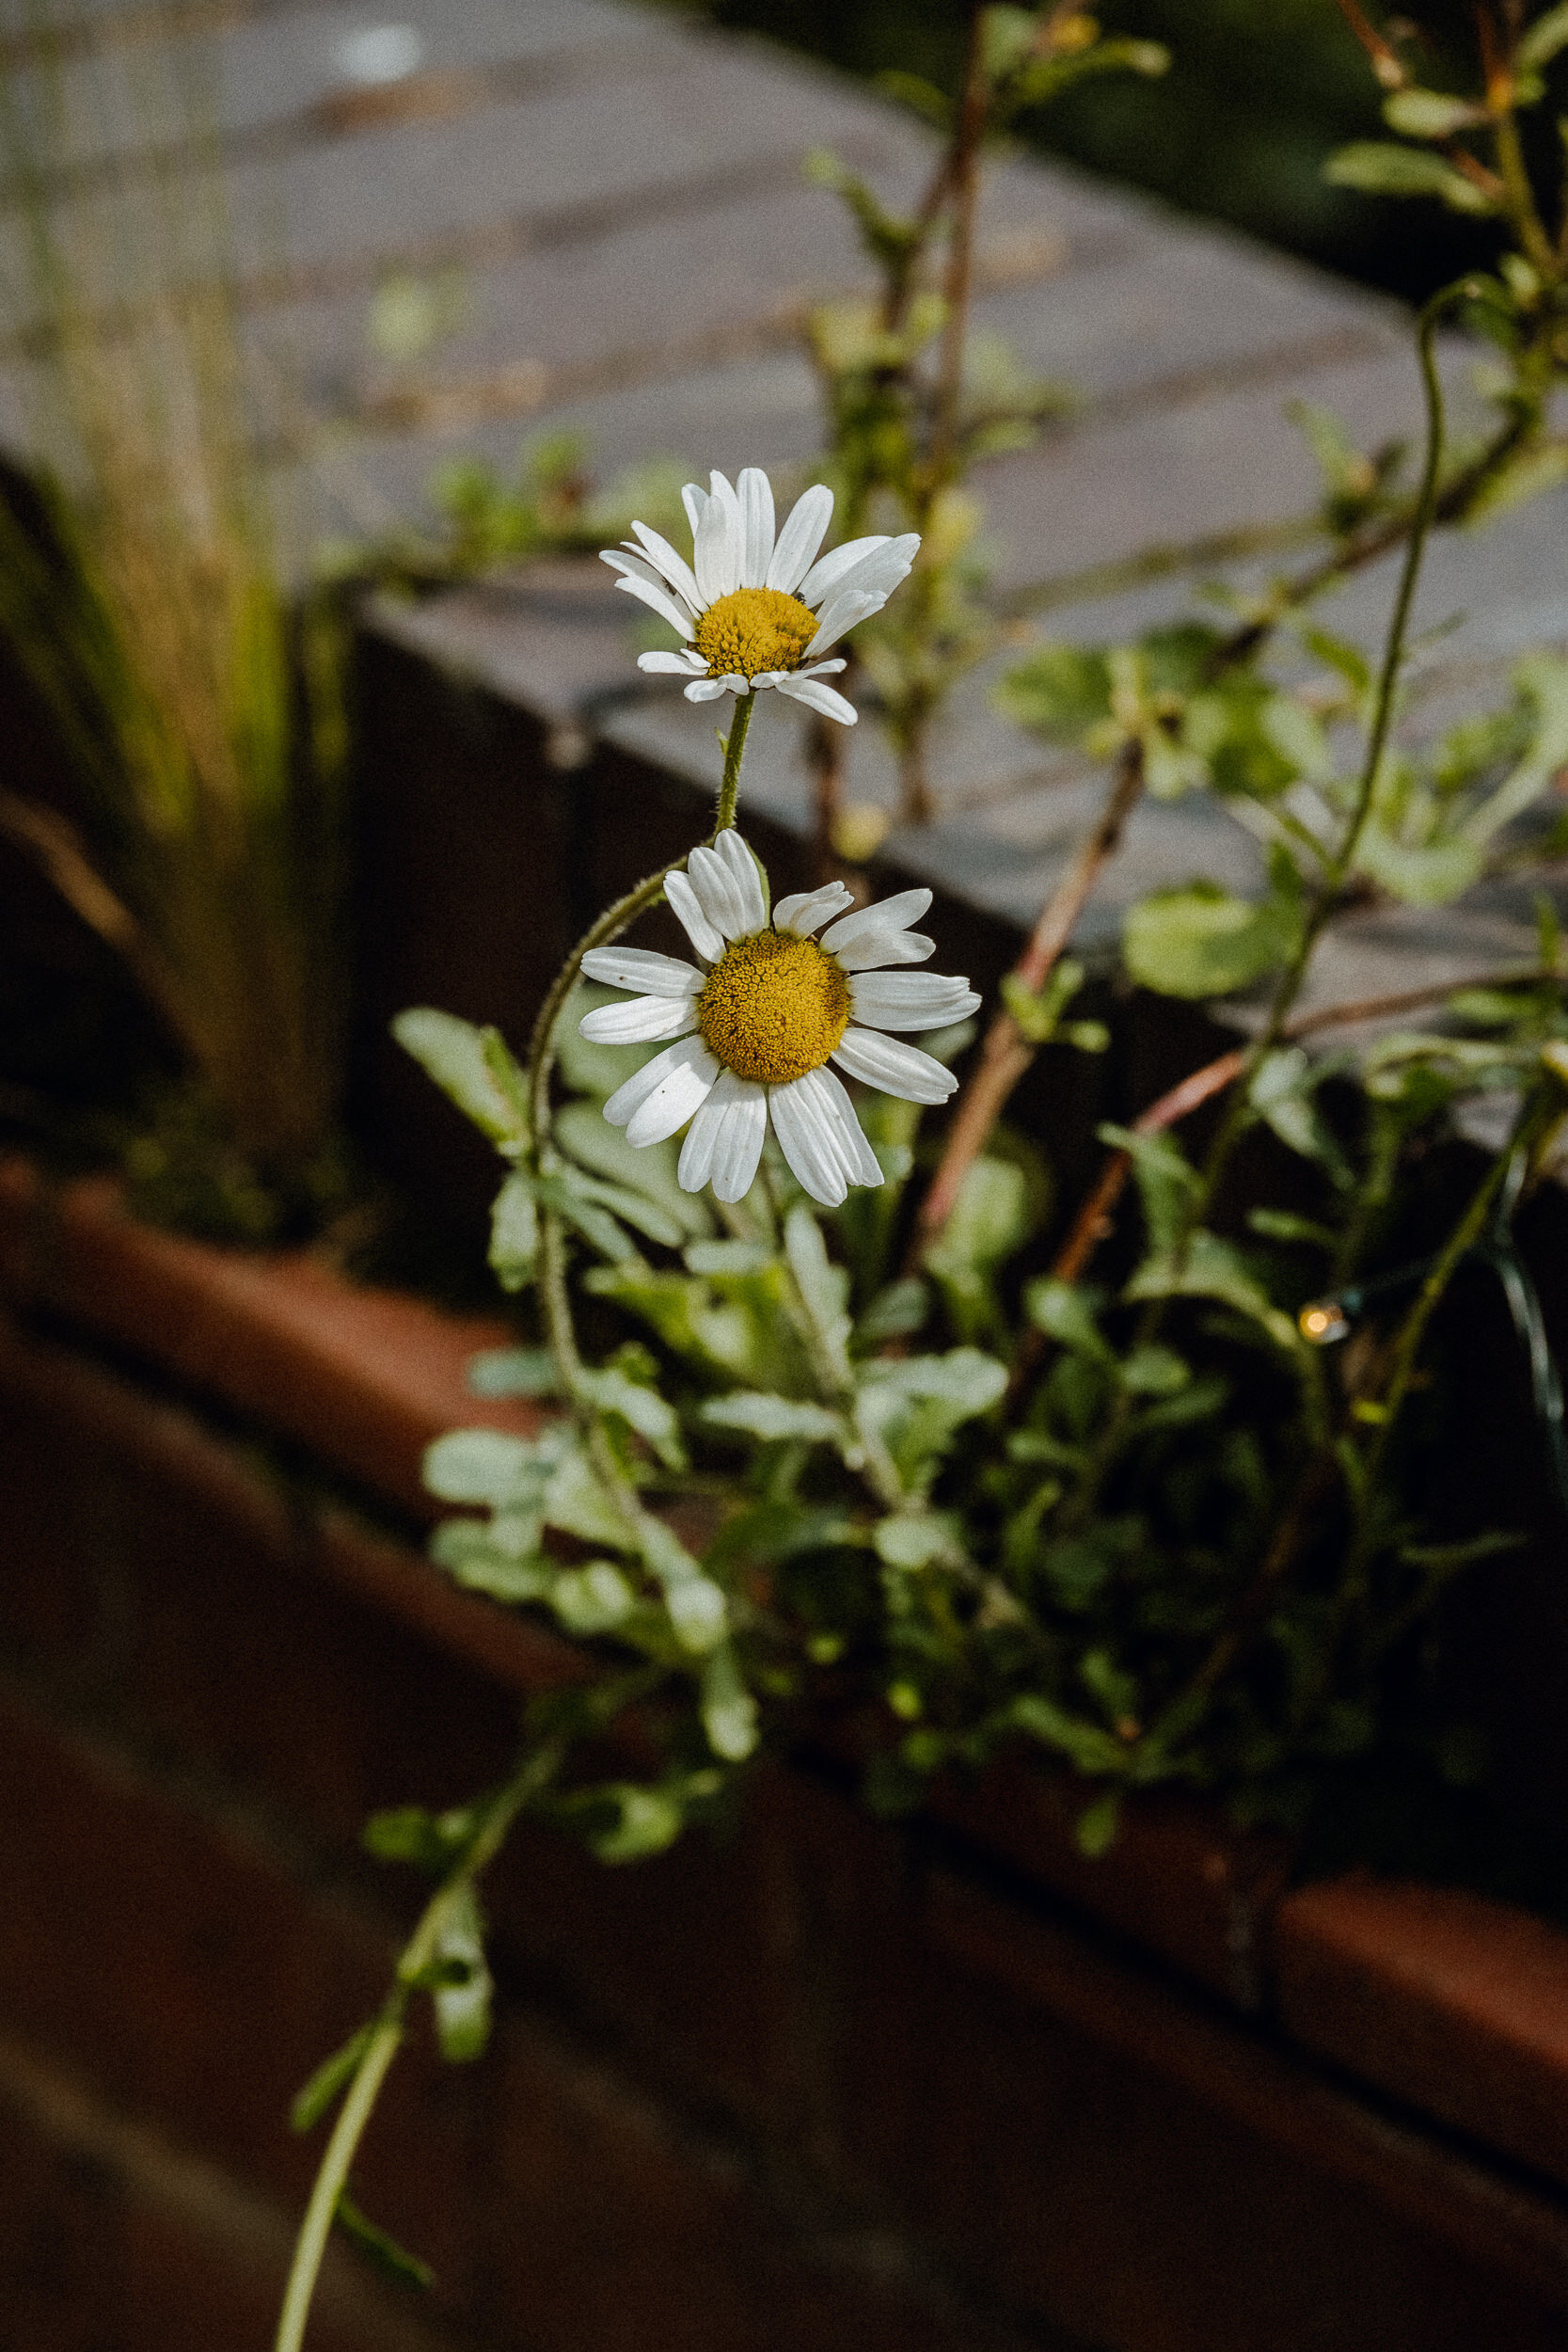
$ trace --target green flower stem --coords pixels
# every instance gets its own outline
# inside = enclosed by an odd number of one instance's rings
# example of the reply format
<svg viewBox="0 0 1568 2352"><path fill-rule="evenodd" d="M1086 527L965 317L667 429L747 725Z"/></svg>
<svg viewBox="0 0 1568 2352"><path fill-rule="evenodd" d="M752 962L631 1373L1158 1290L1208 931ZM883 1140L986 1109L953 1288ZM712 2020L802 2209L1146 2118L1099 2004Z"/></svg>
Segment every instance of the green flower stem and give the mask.
<svg viewBox="0 0 1568 2352"><path fill-rule="evenodd" d="M715 835L735 824L742 759L756 698L754 690L737 697L734 717L724 747L724 766L718 802L714 832Z"/></svg>
<svg viewBox="0 0 1568 2352"><path fill-rule="evenodd" d="M1278 984L1264 1026L1244 1056L1200 1176L1171 1250L1178 1279L1196 1233L1204 1223L1249 1115L1251 1081L1264 1059L1281 1042L1320 936L1337 907L1370 815L1391 723L1417 583L1434 509L1445 438L1445 404L1434 352L1435 332L1445 313L1474 289L1467 278L1436 294L1424 307L1418 322L1417 347L1428 416L1424 464L1384 652L1365 756L1348 823L1317 890L1297 946ZM1132 1406L1124 1390L1117 1393L1079 1485L1062 1517L1064 1531L1081 1526L1094 1507L1117 1454ZM1136 1344L1152 1344L1164 1327L1171 1304L1168 1296L1150 1301L1137 1326Z"/></svg>
<svg viewBox="0 0 1568 2352"><path fill-rule="evenodd" d="M1350 818L1337 850L1321 879L1297 946L1278 983L1264 1026L1247 1052L1239 1083L1231 1094L1176 1246L1179 1263L1206 1216L1249 1113L1251 1079L1284 1036L1319 939L1338 907L1371 813L1391 726L1417 584L1433 516L1445 440L1445 401L1434 352L1435 332L1447 311L1475 290L1468 278L1437 293L1423 308L1418 324L1417 347L1428 416L1423 470L1386 637L1366 751Z"/></svg>
<svg viewBox="0 0 1568 2352"><path fill-rule="evenodd" d="M432 1898L398 1962L391 1987L351 2080L318 2172L295 2248L275 2342L275 2352L300 2352L331 2227L356 2154L384 2081L403 2041L408 2006L438 1955L442 1938L453 1913L500 1850L519 1812L541 1792L560 1765L560 1751L553 1745L530 1753L488 1804L472 1839Z"/></svg>

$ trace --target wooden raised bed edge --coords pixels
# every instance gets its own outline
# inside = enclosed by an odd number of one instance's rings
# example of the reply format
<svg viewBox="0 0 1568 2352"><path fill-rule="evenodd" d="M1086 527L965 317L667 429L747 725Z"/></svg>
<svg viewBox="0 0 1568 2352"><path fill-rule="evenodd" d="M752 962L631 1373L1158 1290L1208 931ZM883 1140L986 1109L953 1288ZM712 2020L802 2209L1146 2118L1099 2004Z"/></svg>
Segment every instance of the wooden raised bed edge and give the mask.
<svg viewBox="0 0 1568 2352"><path fill-rule="evenodd" d="M1071 1829L1085 1794L1066 1776L1048 1776L1019 1760L934 1793L930 1811L946 1829L1243 2010L1262 2016L1310 2055L1568 2186L1568 1937L1515 1908L1465 1893L1355 1874L1291 1891L1288 1842L1231 1828L1216 1806L1174 1793L1135 1800L1108 1855L1091 1862L1077 1850ZM529 1407L472 1397L464 1375L472 1354L508 1342L502 1322L451 1313L391 1290L355 1286L305 1251L238 1252L149 1229L130 1218L111 1180L87 1179L56 1188L15 1159L0 1164L0 1298L23 1314L41 1312L288 1438L413 1519L438 1516L418 1477L423 1448L443 1430L474 1422L525 1432L537 1424ZM570 1645L454 1586L413 1551L327 1511L320 1554L325 1572L509 1688L528 1692L558 1685L582 1671Z"/></svg>

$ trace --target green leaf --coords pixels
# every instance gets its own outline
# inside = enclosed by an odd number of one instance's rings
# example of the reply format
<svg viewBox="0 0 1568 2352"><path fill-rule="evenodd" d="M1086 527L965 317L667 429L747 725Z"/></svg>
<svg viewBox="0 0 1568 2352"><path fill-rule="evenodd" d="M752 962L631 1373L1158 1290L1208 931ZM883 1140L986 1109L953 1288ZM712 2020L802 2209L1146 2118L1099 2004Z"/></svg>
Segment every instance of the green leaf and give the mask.
<svg viewBox="0 0 1568 2352"><path fill-rule="evenodd" d="M614 1819L607 1829L590 1832L589 1842L597 1859L608 1864L623 1864L649 1858L668 1850L680 1836L685 1824L684 1809L678 1797L662 1788L627 1784L610 1784L594 1791L595 1805L608 1803L613 1809Z"/></svg>
<svg viewBox="0 0 1568 2352"><path fill-rule="evenodd" d="M1120 1822L1121 1792L1113 1788L1101 1794L1077 1817L1074 1826L1074 1840L1080 1851L1091 1859L1099 1859L1108 1851L1115 1840Z"/></svg>
<svg viewBox="0 0 1568 2352"><path fill-rule="evenodd" d="M456 1017L432 1008L414 1008L398 1014L390 1025L394 1040L416 1059L454 1104L494 1142L515 1144L524 1141L525 1130L518 1109L499 1083L486 1050L486 1032Z"/></svg>
<svg viewBox="0 0 1568 2352"><path fill-rule="evenodd" d="M566 1167L561 1174L530 1178L537 1203L560 1217L610 1263L623 1263L639 1256L635 1247L614 1217L590 1197L597 1187L594 1180Z"/></svg>
<svg viewBox="0 0 1568 2352"><path fill-rule="evenodd" d="M1208 1297L1224 1303L1261 1328L1278 1348L1295 1357L1302 1345L1292 1318L1274 1306L1263 1287L1236 1249L1217 1235L1201 1229L1193 1234L1180 1260L1168 1249L1146 1262L1130 1281L1124 1295L1130 1302L1174 1296Z"/></svg>
<svg viewBox="0 0 1568 2352"><path fill-rule="evenodd" d="M1146 1136L1108 1123L1097 1130L1099 1139L1114 1150L1125 1151L1132 1159L1151 1247L1158 1251L1170 1247L1182 1228L1199 1187L1199 1178L1174 1139L1163 1135Z"/></svg>
<svg viewBox="0 0 1568 2352"><path fill-rule="evenodd" d="M575 1569L561 1571L554 1579L549 1598L559 1621L574 1638L589 1639L616 1631L633 1613L637 1598L628 1581L612 1562L595 1561Z"/></svg>
<svg viewBox="0 0 1568 2352"><path fill-rule="evenodd" d="M581 1375L581 1391L601 1412L615 1414L646 1441L665 1467L674 1471L686 1469L687 1459L675 1409L656 1388L631 1378L625 1371L612 1366Z"/></svg>
<svg viewBox="0 0 1568 2352"><path fill-rule="evenodd" d="M1540 71L1568 44L1568 0L1560 0L1560 5L1549 8L1544 14L1525 31L1517 50L1518 65L1528 71Z"/></svg>
<svg viewBox="0 0 1568 2352"><path fill-rule="evenodd" d="M467 1518L447 1521L435 1531L429 1546L430 1557L464 1589L478 1592L507 1605L523 1605L548 1597L556 1571L555 1564L540 1555L538 1546L543 1525L541 1514L510 1515L517 1534L515 1542L497 1543L498 1519L486 1525Z"/></svg>
<svg viewBox="0 0 1568 2352"><path fill-rule="evenodd" d="M432 1997L438 2044L448 2062L466 2063L480 2058L489 2038L493 1984L484 1953L483 1920L473 1887L465 1885L456 1890L436 1945L436 1959L451 1972L448 1980L436 1985Z"/></svg>
<svg viewBox="0 0 1568 2352"><path fill-rule="evenodd" d="M355 2034L314 2070L295 2097L290 2108L291 2128L302 2135L313 2129L328 2113L354 2076L376 2031L376 2021L372 2019L358 2028Z"/></svg>
<svg viewBox="0 0 1568 2352"><path fill-rule="evenodd" d="M1328 183L1354 188L1365 193L1399 197L1435 197L1456 212L1485 216L1497 213L1497 204L1461 172L1435 154L1386 142L1354 142L1336 151L1323 169Z"/></svg>
<svg viewBox="0 0 1568 2352"><path fill-rule="evenodd" d="M1026 1311L1038 1327L1057 1343L1105 1366L1115 1360L1114 1352L1100 1330L1092 1303L1078 1286L1051 1277L1041 1277L1029 1283L1023 1295Z"/></svg>
<svg viewBox="0 0 1568 2352"><path fill-rule="evenodd" d="M475 1808L467 1805L436 1816L422 1807L409 1805L382 1811L371 1817L361 1833L360 1841L367 1851L381 1861L408 1863L431 1876L444 1875L475 1835Z"/></svg>
<svg viewBox="0 0 1568 2352"><path fill-rule="evenodd" d="M994 84L1017 70L1028 56L1041 26L1033 9L1010 5L990 5L983 8L981 19L981 67L988 81Z"/></svg>
<svg viewBox="0 0 1568 2352"><path fill-rule="evenodd" d="M1196 881L1182 887L1153 893L1129 910L1124 922L1124 956L1130 975L1141 985L1162 993L1195 999L1226 995L1245 988L1285 961L1295 943L1298 917L1273 897L1257 904L1233 895L1210 881Z"/></svg>
<svg viewBox="0 0 1568 2352"><path fill-rule="evenodd" d="M785 1254L808 1312L823 1344L838 1362L847 1364L846 1352L851 1326L845 1309L850 1281L847 1271L832 1263L816 1218L799 1202L785 1218L784 1240Z"/></svg>
<svg viewBox="0 0 1568 2352"><path fill-rule="evenodd" d="M742 1431L764 1441L795 1440L839 1443L846 1435L841 1418L817 1403L785 1398L770 1392L739 1391L706 1401L700 1409L700 1418L710 1426Z"/></svg>
<svg viewBox="0 0 1568 2352"><path fill-rule="evenodd" d="M450 1431L431 1443L424 1455L422 1472L425 1487L443 1502L500 1507L533 1494L541 1484L545 1463L537 1441L485 1427Z"/></svg>
<svg viewBox="0 0 1568 2352"><path fill-rule="evenodd" d="M1389 127L1408 136L1440 141L1487 119L1485 108L1469 100L1421 88L1407 88L1393 93L1384 102L1383 114Z"/></svg>
<svg viewBox="0 0 1568 2352"><path fill-rule="evenodd" d="M676 1178L678 1153L675 1144L637 1147L628 1142L624 1129L610 1125L596 1102L575 1102L564 1104L555 1117L552 1133L558 1146L585 1169L650 1203L661 1216L663 1230L657 1232L626 1208L621 1212L654 1238L674 1246L694 1236L705 1236L712 1232L712 1216L703 1196L682 1192Z"/></svg>
<svg viewBox="0 0 1568 2352"><path fill-rule="evenodd" d="M368 2219L353 2201L346 2188L340 2192L334 2217L338 2225L376 2270L394 2283L428 2291L435 2283L435 2274L430 2266L400 2246L390 2234Z"/></svg>
<svg viewBox="0 0 1568 2352"><path fill-rule="evenodd" d="M969 1339L998 1324L1000 1312L992 1289L992 1274L1027 1238L1031 1229L1029 1191L1024 1170L1014 1162L981 1155L966 1170L955 1206L936 1244L927 1252L927 1268L940 1284L958 1330Z"/></svg>
<svg viewBox="0 0 1568 2352"><path fill-rule="evenodd" d="M542 1502L543 1516L549 1526L591 1544L625 1549L630 1541L630 1534L620 1513L586 1456L576 1445L564 1454L552 1473Z"/></svg>
<svg viewBox="0 0 1568 2352"><path fill-rule="evenodd" d="M1120 1771L1125 1761L1125 1752L1120 1743L1101 1726L1069 1715L1063 1708L1042 1695L1031 1692L1016 1697L1008 1712L1013 1726L1066 1756L1082 1772L1098 1773Z"/></svg>
<svg viewBox="0 0 1568 2352"><path fill-rule="evenodd" d="M482 1352L470 1359L466 1369L466 1385L474 1395L489 1399L555 1395L560 1391L559 1372L553 1356L548 1347L495 1349Z"/></svg>
<svg viewBox="0 0 1568 2352"><path fill-rule="evenodd" d="M1039 649L1006 674L995 692L996 707L1016 723L1053 740L1075 744L1109 717L1111 708L1110 665L1104 651L1053 643Z"/></svg>
<svg viewBox="0 0 1568 2352"><path fill-rule="evenodd" d="M754 1751L758 1740L758 1712L755 1699L743 1682L732 1644L724 1640L710 1652L704 1672L701 1695L701 1711L705 1731L713 1753L728 1762L741 1762Z"/></svg>
<svg viewBox="0 0 1568 2352"><path fill-rule="evenodd" d="M942 1355L878 1362L862 1370L861 1398L873 1401L879 1414L897 1400L935 1400L949 1406L966 1418L983 1414L998 1402L1007 1387L1007 1366L975 1347L961 1346Z"/></svg>
<svg viewBox="0 0 1568 2352"><path fill-rule="evenodd" d="M961 1539L954 1520L947 1516L927 1512L891 1516L879 1521L872 1536L878 1556L886 1565L905 1572L915 1572L962 1552Z"/></svg>
<svg viewBox="0 0 1568 2352"><path fill-rule="evenodd" d="M879 1293L856 1322L854 1335L857 1345L867 1353L890 1339L910 1336L923 1327L930 1313L930 1294L926 1283L913 1275L896 1280Z"/></svg>
<svg viewBox="0 0 1568 2352"><path fill-rule="evenodd" d="M536 1274L539 1240L538 1222L531 1184L520 1171L515 1171L504 1181L493 1205L488 1260L502 1288L513 1293L531 1283Z"/></svg>

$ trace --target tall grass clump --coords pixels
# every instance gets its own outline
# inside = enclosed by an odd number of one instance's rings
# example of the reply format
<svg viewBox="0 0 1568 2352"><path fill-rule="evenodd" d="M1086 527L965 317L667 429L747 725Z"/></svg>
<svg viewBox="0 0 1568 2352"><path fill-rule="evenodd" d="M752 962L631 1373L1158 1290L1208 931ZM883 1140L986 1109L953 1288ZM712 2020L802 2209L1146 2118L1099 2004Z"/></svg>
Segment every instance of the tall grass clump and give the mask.
<svg viewBox="0 0 1568 2352"><path fill-rule="evenodd" d="M35 495L0 504L0 632L55 725L74 774L72 812L0 785L0 826L36 860L78 915L116 950L176 1045L189 1078L134 1162L153 1176L200 1136L209 1211L253 1231L300 1214L323 1184L339 1088L342 1027L336 978L345 739L333 614L290 595L300 566L280 491L289 424L245 348L221 171L211 63L198 40L150 42L129 23L69 24L33 0L0 0L0 329L23 383Z"/></svg>

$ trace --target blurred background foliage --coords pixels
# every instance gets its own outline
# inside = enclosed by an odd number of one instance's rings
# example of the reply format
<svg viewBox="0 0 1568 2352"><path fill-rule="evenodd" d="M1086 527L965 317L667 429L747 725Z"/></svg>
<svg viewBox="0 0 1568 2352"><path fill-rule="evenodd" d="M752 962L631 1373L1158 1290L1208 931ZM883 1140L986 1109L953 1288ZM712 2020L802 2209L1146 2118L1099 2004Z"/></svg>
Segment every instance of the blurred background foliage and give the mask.
<svg viewBox="0 0 1568 2352"><path fill-rule="evenodd" d="M1105 32L1158 39L1172 51L1171 71L1157 82L1119 74L1090 80L1053 103L1048 119L1024 119L1019 128L1033 145L1146 189L1192 213L1226 221L1303 257L1413 300L1495 257L1499 240L1491 223L1464 220L1433 204L1399 205L1325 183L1322 169L1331 151L1349 141L1384 135L1378 86L1334 0L1106 0L1095 12ZM757 31L869 79L892 71L918 74L951 92L960 74L966 15L961 0L700 0L695 11L728 28ZM1429 87L1458 90L1474 85L1474 25L1468 0L1423 0L1419 78ZM1542 108L1542 135L1549 143L1551 109Z"/></svg>

